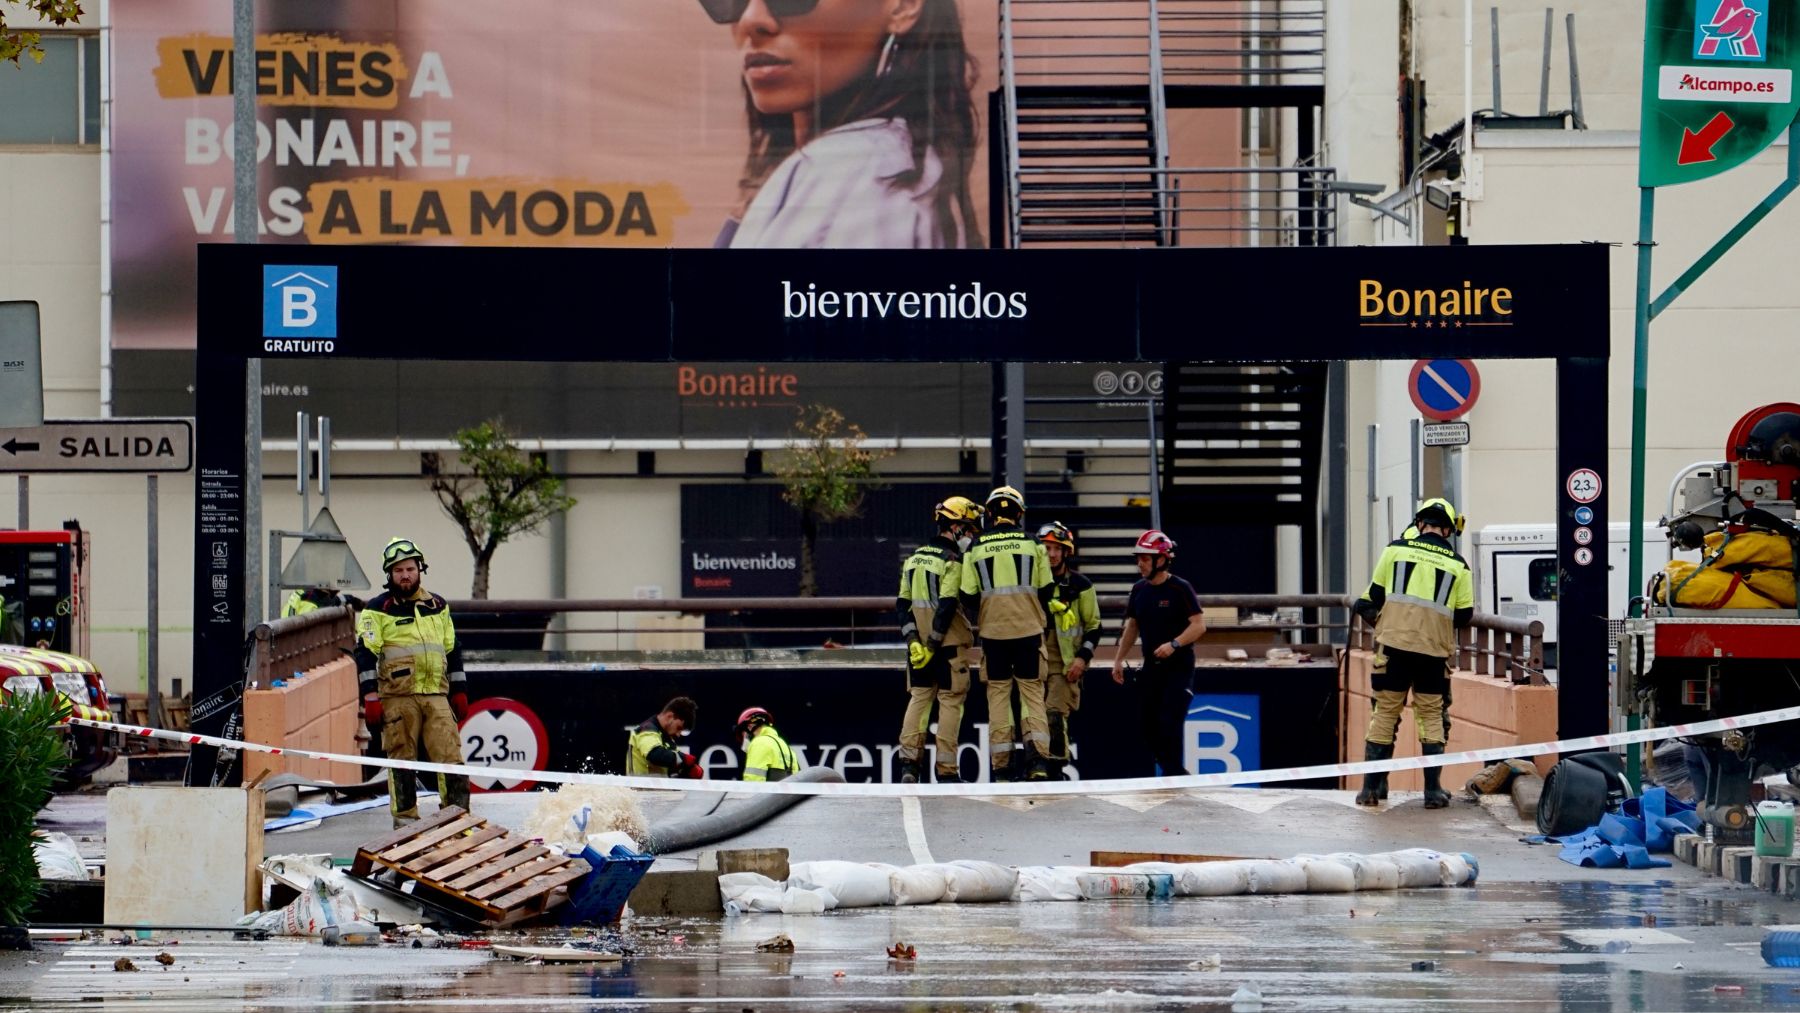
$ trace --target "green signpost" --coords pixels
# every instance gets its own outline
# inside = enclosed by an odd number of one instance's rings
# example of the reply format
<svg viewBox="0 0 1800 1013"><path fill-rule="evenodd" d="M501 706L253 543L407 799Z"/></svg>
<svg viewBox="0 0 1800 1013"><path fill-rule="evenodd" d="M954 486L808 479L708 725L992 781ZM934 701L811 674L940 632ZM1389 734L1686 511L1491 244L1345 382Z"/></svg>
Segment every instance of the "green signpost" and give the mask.
<svg viewBox="0 0 1800 1013"><path fill-rule="evenodd" d="M1800 52L1800 15L1793 0L1647 0L1640 133L1640 216L1638 242L1632 431L1628 586L1635 597L1644 586L1641 532L1644 517L1645 453L1649 324L1800 184L1800 147L1790 135L1785 179L1654 300L1650 297L1655 188L1701 180L1733 169L1756 156L1793 125L1800 110L1794 79ZM1635 750L1628 757L1630 780L1640 783L1639 756ZM1630 716L1627 728L1637 728L1637 716Z"/></svg>

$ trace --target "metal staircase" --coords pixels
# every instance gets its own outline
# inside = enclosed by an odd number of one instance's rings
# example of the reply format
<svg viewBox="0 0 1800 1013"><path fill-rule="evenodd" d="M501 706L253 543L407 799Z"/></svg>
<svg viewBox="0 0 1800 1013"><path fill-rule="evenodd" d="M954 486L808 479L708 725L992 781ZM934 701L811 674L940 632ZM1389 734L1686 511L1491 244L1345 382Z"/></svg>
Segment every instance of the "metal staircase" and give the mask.
<svg viewBox="0 0 1800 1013"><path fill-rule="evenodd" d="M1006 217L994 226L1010 246L1327 245L1335 228L1325 186L1334 174L1314 161L1313 129L1323 81L1323 0L1000 0L1001 83L996 144L1003 148L1007 177ZM1171 115L1190 109L1248 110L1242 131L1248 147L1225 164L1171 164ZM1263 164L1262 115L1269 107L1301 108L1299 148L1291 165Z"/></svg>

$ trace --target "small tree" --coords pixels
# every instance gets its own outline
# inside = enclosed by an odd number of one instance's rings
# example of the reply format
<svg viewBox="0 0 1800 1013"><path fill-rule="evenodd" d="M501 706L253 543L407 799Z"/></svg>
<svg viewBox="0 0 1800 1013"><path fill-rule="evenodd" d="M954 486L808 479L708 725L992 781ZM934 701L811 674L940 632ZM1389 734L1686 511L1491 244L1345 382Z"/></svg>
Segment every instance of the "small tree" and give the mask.
<svg viewBox="0 0 1800 1013"><path fill-rule="evenodd" d="M818 591L815 561L815 546L820 524L858 516L870 481L876 474L876 463L890 454L886 451L873 451L865 446L867 434L835 408L815 403L802 409L793 427L792 438L774 472L784 483L783 500L799 511L802 531L800 595L816 596Z"/></svg>
<svg viewBox="0 0 1800 1013"><path fill-rule="evenodd" d="M459 525L475 563L470 598L487 599L492 559L499 546L517 536L534 532L549 518L572 508L577 501L563 493L563 480L549 473L543 460L516 448L500 419L491 419L454 434L461 452L457 470L449 469L437 453L424 455L430 486L444 511Z"/></svg>
<svg viewBox="0 0 1800 1013"><path fill-rule="evenodd" d="M78 22L83 12L78 0L0 0L0 62L12 62L18 66L21 56L29 55L34 62L41 62L44 55L40 44L42 35L37 31L17 30L8 24L7 18L12 9L22 3L26 10L36 13L38 19L60 27Z"/></svg>
<svg viewBox="0 0 1800 1013"><path fill-rule="evenodd" d="M40 887L34 850L35 816L48 798L56 771L68 762L65 739L55 728L63 715L64 702L56 694L8 694L0 703L0 927L22 926ZM0 949L11 934L0 932Z"/></svg>

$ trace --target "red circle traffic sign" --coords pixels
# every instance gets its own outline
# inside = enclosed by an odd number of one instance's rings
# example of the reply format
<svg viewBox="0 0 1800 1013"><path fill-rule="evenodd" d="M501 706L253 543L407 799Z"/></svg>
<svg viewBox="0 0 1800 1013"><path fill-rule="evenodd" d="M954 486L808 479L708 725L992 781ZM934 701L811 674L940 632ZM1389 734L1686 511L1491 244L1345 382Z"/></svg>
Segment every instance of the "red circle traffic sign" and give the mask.
<svg viewBox="0 0 1800 1013"><path fill-rule="evenodd" d="M1480 375L1473 361L1465 359L1422 359L1415 362L1409 374L1408 393L1418 411L1427 418L1439 421L1450 421L1461 417L1475 405L1481 390Z"/></svg>
<svg viewBox="0 0 1800 1013"><path fill-rule="evenodd" d="M1603 487L1602 480L1597 472L1588 468L1581 468L1571 473L1566 480L1565 486L1567 494L1577 504L1591 504L1599 498Z"/></svg>
<svg viewBox="0 0 1800 1013"><path fill-rule="evenodd" d="M530 708L515 699L494 697L472 703L460 728L464 765L528 771L546 769L549 751L548 735L544 724ZM510 780L495 776L472 775L470 781L472 790L479 792L505 792L530 790L537 783L530 780Z"/></svg>

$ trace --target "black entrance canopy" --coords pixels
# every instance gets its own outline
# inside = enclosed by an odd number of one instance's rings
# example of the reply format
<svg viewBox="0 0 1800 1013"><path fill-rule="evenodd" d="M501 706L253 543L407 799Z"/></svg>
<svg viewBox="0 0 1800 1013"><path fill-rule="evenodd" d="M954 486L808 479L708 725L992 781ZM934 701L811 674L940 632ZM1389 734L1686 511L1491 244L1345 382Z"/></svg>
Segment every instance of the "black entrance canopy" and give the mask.
<svg viewBox="0 0 1800 1013"><path fill-rule="evenodd" d="M381 246L203 245L199 249L197 372L199 451L195 552L194 731L218 735L241 687L245 597L245 367L250 358L329 357L401 360L714 362L1025 361L1268 362L1436 358L1556 360L1556 496L1559 564L1559 733L1563 738L1604 733L1608 722L1606 497L1609 324L1608 249L1604 245L1203 249L904 251L800 250L639 250ZM1565 478L1587 469L1600 476L1598 496L1578 503ZM1575 542L1579 505L1592 510L1591 540Z"/></svg>

